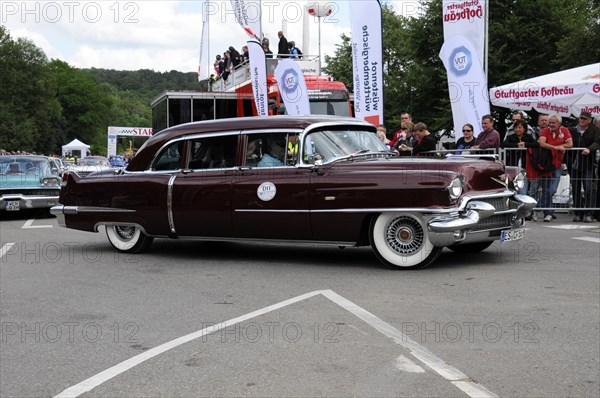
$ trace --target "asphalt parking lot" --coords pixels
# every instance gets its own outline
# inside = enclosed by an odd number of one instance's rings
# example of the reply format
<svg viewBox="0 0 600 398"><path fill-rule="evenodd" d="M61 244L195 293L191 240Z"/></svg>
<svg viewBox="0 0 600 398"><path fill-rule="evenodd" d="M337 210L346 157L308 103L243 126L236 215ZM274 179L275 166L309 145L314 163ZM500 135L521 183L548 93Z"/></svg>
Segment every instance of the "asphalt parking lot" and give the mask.
<svg viewBox="0 0 600 398"><path fill-rule="evenodd" d="M600 311L600 224L574 224L567 213L550 223L528 223L525 240L494 245L483 253L466 255L445 251L436 264L424 270L401 272L384 269L368 248L340 248L318 245L291 246L278 243L227 243L157 240L148 253L127 256L113 252L104 234L83 233L58 227L55 219L25 213L2 218L0 225L0 396L8 396L199 396L517 396L521 397L598 396L600 391Z"/></svg>

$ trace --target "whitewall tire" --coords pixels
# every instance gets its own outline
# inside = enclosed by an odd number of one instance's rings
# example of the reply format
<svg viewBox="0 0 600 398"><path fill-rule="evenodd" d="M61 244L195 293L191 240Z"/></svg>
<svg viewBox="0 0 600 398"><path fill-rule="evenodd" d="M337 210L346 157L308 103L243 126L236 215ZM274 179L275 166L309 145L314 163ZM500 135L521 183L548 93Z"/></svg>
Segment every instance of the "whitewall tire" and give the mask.
<svg viewBox="0 0 600 398"><path fill-rule="evenodd" d="M106 233L109 241L114 248L122 252L129 253L138 253L147 249L154 239L146 235L142 232L140 228L132 225L106 225Z"/></svg>
<svg viewBox="0 0 600 398"><path fill-rule="evenodd" d="M442 248L433 246L429 238L426 224L419 214L401 213L383 213L373 219L370 226L370 239L371 245L378 259L391 269L413 269L424 268L433 262L441 254Z"/></svg>

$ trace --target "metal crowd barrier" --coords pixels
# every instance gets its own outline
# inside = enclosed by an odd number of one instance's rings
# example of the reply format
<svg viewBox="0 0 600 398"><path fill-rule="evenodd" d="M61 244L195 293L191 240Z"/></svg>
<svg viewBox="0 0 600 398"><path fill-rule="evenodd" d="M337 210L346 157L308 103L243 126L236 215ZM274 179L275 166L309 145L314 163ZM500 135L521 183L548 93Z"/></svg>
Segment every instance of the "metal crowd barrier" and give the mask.
<svg viewBox="0 0 600 398"><path fill-rule="evenodd" d="M600 213L600 150L585 156L581 154L584 148L570 148L565 150L562 166L556 187L551 206L537 207L536 210L552 210L566 212L583 211ZM525 156L525 162L531 158L524 154L525 148L501 148L497 150L449 150L441 148L433 152L439 156L444 157L453 155L468 156L495 156L509 166L520 166L525 171L525 165L518 160ZM549 178L534 179L528 178L528 187L527 192L522 192L530 195L540 202L543 183L550 183Z"/></svg>

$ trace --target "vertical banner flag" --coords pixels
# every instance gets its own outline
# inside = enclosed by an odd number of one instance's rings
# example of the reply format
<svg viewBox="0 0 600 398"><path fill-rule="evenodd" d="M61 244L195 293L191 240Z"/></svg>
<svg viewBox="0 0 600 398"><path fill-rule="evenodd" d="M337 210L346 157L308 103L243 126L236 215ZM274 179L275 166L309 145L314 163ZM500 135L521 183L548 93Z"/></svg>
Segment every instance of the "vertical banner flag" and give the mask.
<svg viewBox="0 0 600 398"><path fill-rule="evenodd" d="M310 107L306 83L303 75L297 63L291 59L283 59L279 61L275 71L275 77L278 83L280 93L285 105L288 115L310 115Z"/></svg>
<svg viewBox="0 0 600 398"><path fill-rule="evenodd" d="M201 73L203 57L203 51L206 34L206 33L208 29L208 23L206 19L203 23L201 37L199 52L198 76L198 78L199 83L202 79L201 78ZM207 78L210 76L209 71L207 68Z"/></svg>
<svg viewBox="0 0 600 398"><path fill-rule="evenodd" d="M447 70L450 99L452 108L455 137L457 141L462 135L462 126L466 123L472 124L478 131L482 131L481 116L491 113L487 93L487 81L483 68L486 38L486 14L487 0L443 0L443 26L445 42L440 52L440 56Z"/></svg>
<svg viewBox="0 0 600 398"><path fill-rule="evenodd" d="M481 119L485 115L490 113L490 107L487 92L487 84L481 62L476 51L469 41L460 36L454 36L445 41L439 55L442 60L447 71L450 100L452 109L455 135L455 139L462 137L462 126L467 123L472 124L478 131L482 131Z"/></svg>
<svg viewBox="0 0 600 398"><path fill-rule="evenodd" d="M365 120L375 125L383 124L383 74L382 51L382 14L379 0L367 0L357 1L350 1L352 61L353 61L354 103L355 117Z"/></svg>
<svg viewBox="0 0 600 398"><path fill-rule="evenodd" d="M485 36L485 9L487 0L443 0L443 21L444 41L455 35L462 36L470 41L479 58L483 62L484 58Z"/></svg>
<svg viewBox="0 0 600 398"><path fill-rule="evenodd" d="M231 0L231 2L236 19L246 33L260 41L262 39L261 16L261 0Z"/></svg>
<svg viewBox="0 0 600 398"><path fill-rule="evenodd" d="M250 76L252 84L252 90L258 116L268 116L268 99L267 84L266 61L265 53L260 43L254 40L248 40L247 45L249 54Z"/></svg>

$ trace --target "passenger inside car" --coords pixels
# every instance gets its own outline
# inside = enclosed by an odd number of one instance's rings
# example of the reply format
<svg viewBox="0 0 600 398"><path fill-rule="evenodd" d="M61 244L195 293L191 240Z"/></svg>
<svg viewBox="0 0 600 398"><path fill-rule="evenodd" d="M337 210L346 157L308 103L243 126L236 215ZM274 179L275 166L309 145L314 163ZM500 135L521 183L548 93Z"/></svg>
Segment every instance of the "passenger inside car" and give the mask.
<svg viewBox="0 0 600 398"><path fill-rule="evenodd" d="M283 166L286 154L286 147L285 149L286 142L284 134L270 134L267 139L267 148L266 146L267 153L265 153L260 161L258 162L257 167L270 167Z"/></svg>

